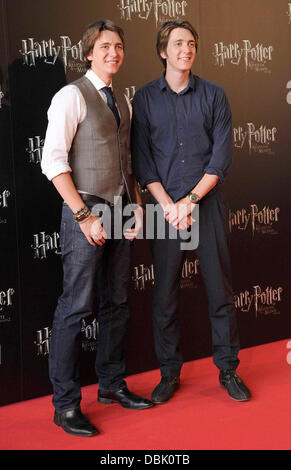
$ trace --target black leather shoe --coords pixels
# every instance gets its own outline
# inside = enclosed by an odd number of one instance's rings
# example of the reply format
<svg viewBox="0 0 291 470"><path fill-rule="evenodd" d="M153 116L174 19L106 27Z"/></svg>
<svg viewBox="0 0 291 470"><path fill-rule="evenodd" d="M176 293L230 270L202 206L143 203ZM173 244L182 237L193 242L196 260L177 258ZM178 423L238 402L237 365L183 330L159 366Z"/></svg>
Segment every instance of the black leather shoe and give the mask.
<svg viewBox="0 0 291 470"><path fill-rule="evenodd" d="M133 409L137 410L149 408L153 406L153 404L151 401L138 396L130 392L126 386L116 391L105 390L99 389L98 392L98 402L105 404L118 403L125 408Z"/></svg>
<svg viewBox="0 0 291 470"><path fill-rule="evenodd" d="M231 398L237 401L246 401L250 400L251 396L250 390L249 390L240 377L236 374L235 370L228 369L230 370L221 371L219 375L219 380L221 385L228 393Z"/></svg>
<svg viewBox="0 0 291 470"><path fill-rule="evenodd" d="M99 432L85 417L81 412L80 408L76 408L71 410L59 413L55 412L54 418L54 422L57 426L61 426L64 431L72 435L88 437L93 436L99 433Z"/></svg>
<svg viewBox="0 0 291 470"><path fill-rule="evenodd" d="M166 402L174 395L175 391L179 389L180 383L180 378L179 376L175 377L166 376L162 376L160 383L155 388L152 393L152 402L156 404L162 404Z"/></svg>

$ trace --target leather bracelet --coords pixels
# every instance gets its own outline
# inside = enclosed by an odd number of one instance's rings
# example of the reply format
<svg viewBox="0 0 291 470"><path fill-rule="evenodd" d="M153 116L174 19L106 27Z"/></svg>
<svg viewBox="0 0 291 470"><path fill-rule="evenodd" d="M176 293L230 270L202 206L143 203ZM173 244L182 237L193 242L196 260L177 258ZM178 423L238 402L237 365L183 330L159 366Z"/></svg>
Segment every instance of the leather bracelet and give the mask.
<svg viewBox="0 0 291 470"><path fill-rule="evenodd" d="M83 219L78 221L79 224L81 224L85 222L90 218L92 214L91 215L91 210L88 215L88 216Z"/></svg>
<svg viewBox="0 0 291 470"><path fill-rule="evenodd" d="M83 206L82 208L77 211L78 212L73 213L74 220L77 222L81 222L85 220L90 214L91 216L91 211L89 210L87 206Z"/></svg>

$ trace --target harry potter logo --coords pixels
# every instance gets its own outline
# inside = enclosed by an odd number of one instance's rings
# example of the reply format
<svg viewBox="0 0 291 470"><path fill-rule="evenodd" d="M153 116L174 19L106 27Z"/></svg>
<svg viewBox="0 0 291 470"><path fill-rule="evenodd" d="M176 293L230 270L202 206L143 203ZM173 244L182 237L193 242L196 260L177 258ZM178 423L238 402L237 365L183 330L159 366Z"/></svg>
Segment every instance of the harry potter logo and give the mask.
<svg viewBox="0 0 291 470"><path fill-rule="evenodd" d="M243 60L246 72L251 69L258 71L270 72L264 65L272 60L272 54L274 50L274 46L265 46L261 43L257 43L254 48L249 40L243 40L242 43L243 43L242 47L236 42L225 45L222 41L214 44L214 50L213 54L215 59L215 65L222 67L226 64L227 61L234 65L239 65Z"/></svg>
<svg viewBox="0 0 291 470"><path fill-rule="evenodd" d="M147 284L153 285L155 280L154 273L154 268L153 264L148 267L143 264L134 267L134 275L132 278L134 282L134 286L136 290L141 290L139 291L145 290ZM198 267L199 263L197 259L193 261L189 260L186 258L183 265L181 275L181 281L190 280L198 274ZM185 286L181 283L181 287L190 287L185 284Z"/></svg>
<svg viewBox="0 0 291 470"><path fill-rule="evenodd" d="M270 145L276 141L276 135L278 131L276 127L269 128L265 125L261 125L260 127L256 128L255 124L251 122L248 122L245 129L241 126L235 127L233 129L233 133L234 147L242 149L246 142L248 147L250 155L252 152L261 153L271 153L271 149Z"/></svg>
<svg viewBox="0 0 291 470"><path fill-rule="evenodd" d="M153 264L148 267L143 264L138 265L140 266L135 266L134 269L134 274L133 278L135 289L140 290L145 290L147 284L149 284L153 285L154 283L154 269Z"/></svg>
<svg viewBox="0 0 291 470"><path fill-rule="evenodd" d="M274 288L270 286L266 287L266 289L262 289L260 285L254 285L252 291L246 290L234 296L235 307L243 312L249 312L253 305L256 315L261 314L267 315L268 314L276 314L280 313L275 307L277 303L282 301L283 288L281 287Z"/></svg>
<svg viewBox="0 0 291 470"><path fill-rule="evenodd" d="M27 154L28 152L29 158L29 163L39 164L41 162L44 143L44 139L43 138L42 140L40 136L34 136L36 137L28 138L28 146L26 149Z"/></svg>
<svg viewBox="0 0 291 470"><path fill-rule="evenodd" d="M59 255L61 252L59 240L59 233L55 232L51 235L46 235L45 232L40 232L40 234L33 234L33 243L31 246L34 252L34 259L47 259L47 253L51 251Z"/></svg>
<svg viewBox="0 0 291 470"><path fill-rule="evenodd" d="M0 194L0 208L7 208L8 206L8 199L11 194L9 190L5 190L1 193Z"/></svg>
<svg viewBox="0 0 291 470"><path fill-rule="evenodd" d="M50 351L51 331L50 327L46 327L36 332L37 338L34 342L36 346L37 350L37 356L45 356L49 355ZM93 349L96 350L96 342L98 335L98 323L96 319L93 320L91 324L86 324L86 320L82 319L81 329L81 333L84 333L85 337L87 341L85 348L83 342L83 349L88 349L89 341L93 339L95 345ZM92 345L90 342L90 348L92 351Z"/></svg>
<svg viewBox="0 0 291 470"><path fill-rule="evenodd" d="M82 318L81 331L85 335L86 339L92 339L97 340L99 330L99 326L97 321L96 318L89 324L87 324L84 318L83 320Z"/></svg>
<svg viewBox="0 0 291 470"><path fill-rule="evenodd" d="M81 39L76 45L72 45L71 39L67 36L60 36L61 44L56 46L54 39L43 40L38 42L34 38L30 38L22 40L22 49L19 50L23 57L23 64L30 66L36 66L36 58L43 58L45 63L53 65L56 63L57 58L62 58L64 65L66 71L70 59L76 60L84 62L83 49Z"/></svg>
<svg viewBox="0 0 291 470"><path fill-rule="evenodd" d="M15 289L13 288L7 288L9 289L0 291L0 325L1 323L10 322L11 320L11 309L13 305L13 297L15 293Z"/></svg>
<svg viewBox="0 0 291 470"><path fill-rule="evenodd" d="M50 348L51 330L48 328L50 327L46 327L41 330L36 331L37 335L37 340L33 342L36 345L37 349L37 355L45 356L49 354L50 350Z"/></svg>
<svg viewBox="0 0 291 470"><path fill-rule="evenodd" d="M256 204L250 204L249 209L243 208L235 211L229 210L229 227L231 232L235 227L239 230L245 231L250 225L253 237L255 232L260 230L258 230L258 225L265 226L271 226L275 223L279 221L280 208L277 207L272 210L269 206L265 206L260 210Z"/></svg>
<svg viewBox="0 0 291 470"><path fill-rule="evenodd" d="M82 319L81 328L81 332L85 336L85 340L82 340L82 349L85 351L96 351L97 347L97 342L99 330L99 325L95 317L91 323L87 324L85 319Z"/></svg>
<svg viewBox="0 0 291 470"><path fill-rule="evenodd" d="M160 22L162 22L169 18L175 19L181 16L186 16L187 1L167 0L166 1L156 0L151 1L145 0L120 0L120 3L116 5L120 9L121 15L121 19L126 20L132 20L136 14L139 19L148 20L151 13L153 14L155 19L156 25Z"/></svg>
<svg viewBox="0 0 291 470"><path fill-rule="evenodd" d="M126 87L125 89L125 93L128 98L130 101L131 102L134 96L136 91L136 87L134 86L129 86L131 87Z"/></svg>
<svg viewBox="0 0 291 470"><path fill-rule="evenodd" d="M180 287L181 289L188 288L193 288L197 287L195 281L194 283L194 278L198 275L198 271L199 263L198 259L192 260L190 260L186 258L183 265L181 274Z"/></svg>
<svg viewBox="0 0 291 470"><path fill-rule="evenodd" d="M12 306L12 298L15 293L15 289L13 288L9 288L6 290L0 291L0 311L2 311L4 307L8 307Z"/></svg>

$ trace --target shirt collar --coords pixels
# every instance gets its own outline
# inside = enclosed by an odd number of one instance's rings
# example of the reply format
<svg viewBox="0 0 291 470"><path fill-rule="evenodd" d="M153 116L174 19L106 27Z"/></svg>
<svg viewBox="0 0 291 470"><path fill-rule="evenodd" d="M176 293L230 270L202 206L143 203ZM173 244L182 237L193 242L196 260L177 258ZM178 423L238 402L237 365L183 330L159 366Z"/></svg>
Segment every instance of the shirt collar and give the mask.
<svg viewBox="0 0 291 470"><path fill-rule="evenodd" d="M180 92L180 94L184 94L191 88L194 92L195 90L195 79L194 75L190 72L190 75L188 84L186 88ZM159 82L159 87L161 91L165 90L169 89L168 90L172 91L169 86L165 78L165 73L160 77Z"/></svg>
<svg viewBox="0 0 291 470"><path fill-rule="evenodd" d="M86 73L85 75L91 82L95 87L97 91L100 91L102 88L107 86L90 68ZM108 86L112 88L112 83Z"/></svg>

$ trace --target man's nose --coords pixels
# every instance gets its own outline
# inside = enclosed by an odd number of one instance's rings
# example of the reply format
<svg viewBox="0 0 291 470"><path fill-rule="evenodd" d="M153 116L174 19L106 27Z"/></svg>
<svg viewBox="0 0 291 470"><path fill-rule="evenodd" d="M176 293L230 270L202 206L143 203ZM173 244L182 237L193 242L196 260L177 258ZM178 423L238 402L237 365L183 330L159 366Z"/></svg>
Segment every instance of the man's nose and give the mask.
<svg viewBox="0 0 291 470"><path fill-rule="evenodd" d="M192 51L192 49L190 45L186 43L184 44L183 45L183 52L187 53L191 53Z"/></svg>
<svg viewBox="0 0 291 470"><path fill-rule="evenodd" d="M111 46L109 50L109 52L110 56L114 57L118 56L118 50L115 46Z"/></svg>

